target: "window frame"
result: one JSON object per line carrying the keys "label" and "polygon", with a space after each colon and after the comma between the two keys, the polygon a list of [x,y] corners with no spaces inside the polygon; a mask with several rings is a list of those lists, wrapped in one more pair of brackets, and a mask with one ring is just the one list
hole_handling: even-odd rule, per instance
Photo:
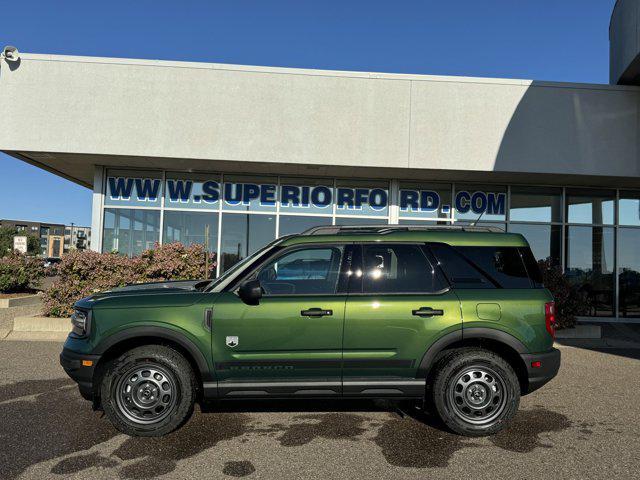
{"label": "window frame", "polygon": [[364,273],[359,276],[351,275],[347,286],[349,296],[436,296],[445,294],[451,290],[451,284],[441,270],[435,259],[427,247],[427,242],[404,241],[363,241],[354,243],[355,250],[354,255],[354,259],[351,265],[354,271],[364,272],[363,260],[364,258],[364,246],[369,245],[382,246],[389,245],[393,246],[400,245],[416,246],[423,254],[426,260],[434,270],[434,274],[439,278],[444,287],[439,290],[430,292],[426,291],[420,292],[364,292]]}

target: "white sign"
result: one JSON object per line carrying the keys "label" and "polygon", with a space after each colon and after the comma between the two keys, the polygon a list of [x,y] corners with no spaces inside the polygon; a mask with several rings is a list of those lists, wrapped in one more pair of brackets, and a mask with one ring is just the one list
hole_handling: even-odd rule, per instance
{"label": "white sign", "polygon": [[26,254],[27,252],[27,237],[25,236],[14,236],[13,240],[14,246],[13,245],[14,251],[18,251],[21,253]]}

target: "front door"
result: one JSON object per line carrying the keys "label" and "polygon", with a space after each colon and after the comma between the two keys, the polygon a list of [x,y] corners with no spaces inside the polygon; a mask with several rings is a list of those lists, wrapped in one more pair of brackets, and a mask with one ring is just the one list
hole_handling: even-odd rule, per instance
{"label": "front door", "polygon": [[346,294],[342,286],[341,267],[345,261],[345,245],[319,246],[308,245],[300,247],[290,247],[264,263],[248,278],[260,280],[264,295],[257,306],[247,305],[232,291],[222,293],[213,304],[212,336],[212,351],[218,382],[218,393],[220,397],[310,395],[341,395],[341,379],[342,343]]}
{"label": "front door", "polygon": [[420,396],[424,395],[425,381],[416,378],[420,361],[430,344],[443,335],[461,328],[460,302],[430,260],[423,244],[391,244],[377,243],[362,245],[361,254],[356,256],[354,268],[356,274],[352,279],[345,311],[343,390],[345,396]]}

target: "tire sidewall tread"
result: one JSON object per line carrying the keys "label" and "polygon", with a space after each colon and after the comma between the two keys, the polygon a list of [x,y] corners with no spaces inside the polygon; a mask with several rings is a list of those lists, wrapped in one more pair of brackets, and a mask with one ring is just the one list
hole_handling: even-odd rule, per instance
{"label": "tire sidewall tread", "polygon": [[[520,387],[517,375],[508,362],[501,356],[489,350],[476,347],[468,347],[455,349],[445,354],[438,362],[433,383],[429,389],[430,399],[438,416],[447,428],[458,434],[466,436],[484,436],[493,434],[503,429],[510,420],[514,417],[518,410],[520,398]],[[447,393],[449,384],[461,370],[472,365],[484,365],[494,369],[503,379],[508,397],[504,410],[496,420],[486,425],[476,425],[465,422],[454,413],[448,404]]]}
{"label": "tire sidewall tread", "polygon": [[[183,425],[192,415],[194,408],[197,388],[195,375],[189,363],[182,354],[169,347],[161,345],[146,345],[131,349],[109,363],[104,374],[100,388],[103,408],[105,413],[115,428],[124,433],[133,436],[143,436],[150,437],[166,435]],[[115,399],[113,390],[120,376],[137,363],[148,362],[157,363],[170,371],[174,375],[179,396],[177,403],[170,415],[159,422],[149,425],[137,424],[128,419],[120,412]]]}

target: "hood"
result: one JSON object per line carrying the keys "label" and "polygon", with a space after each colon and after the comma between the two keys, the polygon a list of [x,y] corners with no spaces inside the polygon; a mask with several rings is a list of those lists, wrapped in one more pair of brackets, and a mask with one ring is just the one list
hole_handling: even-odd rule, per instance
{"label": "hood", "polygon": [[98,305],[108,308],[126,308],[140,306],[185,306],[195,303],[202,295],[202,289],[210,280],[182,280],[178,281],[169,281],[134,284],[99,292],[78,301],[74,306],[90,310]]}

